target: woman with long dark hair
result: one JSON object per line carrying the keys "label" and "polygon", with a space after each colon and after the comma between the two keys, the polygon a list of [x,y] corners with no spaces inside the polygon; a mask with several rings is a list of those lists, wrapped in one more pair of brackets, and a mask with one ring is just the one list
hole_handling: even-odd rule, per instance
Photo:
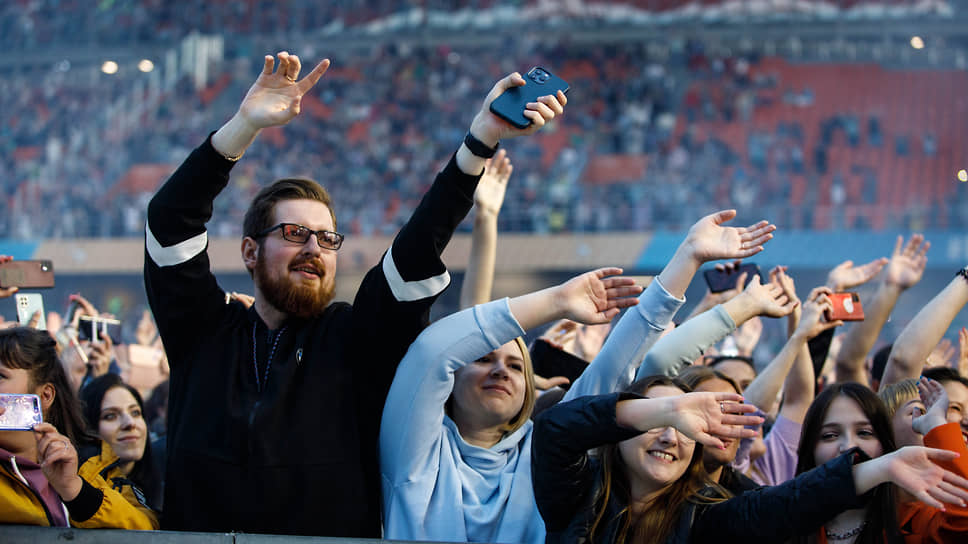
{"label": "woman with long dark hair", "polygon": [[[803,535],[814,536],[826,523],[842,513],[867,507],[867,492],[887,482],[901,485],[920,501],[939,507],[944,502],[961,505],[968,497],[968,481],[934,464],[955,458],[954,452],[918,447],[904,448],[869,461],[865,449],[854,445],[827,459],[827,449],[818,450],[813,459],[826,461],[781,485],[761,488],[735,496],[710,481],[702,463],[702,447],[724,447],[718,437],[749,436],[749,431],[734,426],[746,424],[751,407],[737,403],[742,397],[726,393],[690,393],[682,382],[665,382],[653,377],[636,382],[623,394],[586,397],[551,408],[536,419],[534,435],[533,472],[536,502],[546,524],[549,542],[717,542],[784,541]],[[597,460],[587,453],[592,448],[602,448]]]}
{"label": "woman with long dark hair", "polygon": [[102,477],[110,481],[128,480],[142,493],[147,503],[156,509],[161,501],[161,474],[154,462],[148,433],[143,399],[137,389],[123,382],[119,376],[114,374],[105,374],[93,380],[83,387],[80,393],[85,418],[90,429],[97,431],[102,441],[101,446],[96,454],[107,462],[108,467]]}
{"label": "woman with long dark hair", "polygon": [[152,529],[158,527],[157,515],[137,502],[131,502],[102,478],[97,464],[79,461],[78,450],[97,445],[99,440],[86,432],[80,406],[56,353],[56,343],[47,332],[23,327],[0,330],[0,394],[36,394],[40,400],[44,421],[29,430],[0,431],[0,523],[101,528]]}

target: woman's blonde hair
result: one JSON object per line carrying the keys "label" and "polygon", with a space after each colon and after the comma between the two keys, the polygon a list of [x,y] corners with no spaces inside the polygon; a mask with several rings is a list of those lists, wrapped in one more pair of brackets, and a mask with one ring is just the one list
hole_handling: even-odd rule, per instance
{"label": "woman's blonde hair", "polygon": [[911,400],[920,398],[920,394],[917,385],[917,380],[913,379],[907,379],[891,384],[880,389],[877,394],[884,404],[887,409],[889,417],[893,418],[897,410],[906,403]]}
{"label": "woman's blonde hair", "polygon": [[523,404],[519,413],[507,423],[504,429],[505,433],[511,433],[519,429],[524,423],[530,419],[536,402],[536,393],[534,372],[532,363],[527,345],[522,337],[518,337],[514,339],[521,352],[523,363],[523,372],[525,380],[525,387]]}
{"label": "woman's blonde hair", "polygon": [[[506,435],[512,433],[520,428],[530,419],[533,412],[536,400],[536,394],[535,381],[533,367],[528,348],[522,337],[518,337],[513,340],[518,347],[522,355],[523,372],[525,381],[524,396],[521,410],[501,428]],[[445,413],[453,418],[453,402],[454,398],[452,393],[445,405]]]}

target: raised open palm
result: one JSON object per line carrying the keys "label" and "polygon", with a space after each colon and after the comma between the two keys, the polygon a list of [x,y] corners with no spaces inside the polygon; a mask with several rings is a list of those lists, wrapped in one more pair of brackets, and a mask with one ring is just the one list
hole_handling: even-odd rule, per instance
{"label": "raised open palm", "polygon": [[607,277],[622,273],[622,268],[601,268],[573,278],[558,287],[557,299],[567,318],[583,323],[592,324],[607,323],[619,313],[621,309],[637,304],[638,299],[633,297],[642,292],[641,286],[636,285],[634,278],[620,277]]}
{"label": "raised open palm", "polygon": [[298,57],[281,51],[277,56],[279,61],[278,69],[274,70],[275,61],[271,55],[266,56],[262,73],[248,91],[240,107],[241,116],[253,127],[261,129],[272,126],[283,125],[299,114],[302,96],[312,88],[329,67],[330,61],[326,59],[320,62],[304,79],[296,81],[302,66]]}
{"label": "raised open palm", "polygon": [[702,262],[720,259],[739,259],[749,257],[763,250],[763,245],[773,237],[772,232],[776,230],[775,226],[764,220],[746,227],[723,226],[723,224],[735,218],[737,210],[723,210],[702,218],[691,227],[687,235],[686,243],[691,247],[693,255]]}
{"label": "raised open palm", "polygon": [[919,234],[913,234],[906,244],[903,244],[903,238],[898,236],[893,253],[886,267],[885,282],[906,289],[920,281],[925,268],[927,259],[926,254],[930,246],[930,242],[924,240],[923,236]]}

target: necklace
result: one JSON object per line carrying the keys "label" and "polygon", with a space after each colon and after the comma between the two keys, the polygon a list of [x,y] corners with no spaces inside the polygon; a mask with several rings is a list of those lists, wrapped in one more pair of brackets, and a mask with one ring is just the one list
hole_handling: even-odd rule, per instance
{"label": "necklace", "polygon": [[[253,365],[257,388],[259,393],[263,392],[263,387],[267,384],[269,372],[276,349],[280,339],[287,327],[283,326],[276,334],[272,341],[272,345],[269,354],[263,377],[260,381],[259,368],[257,358],[256,327],[256,323],[253,323],[252,335],[253,345]],[[271,331],[267,332],[267,343],[271,337]]]}
{"label": "necklace", "polygon": [[827,538],[833,540],[845,540],[853,537],[861,533],[868,523],[865,519],[859,526],[842,533],[833,532],[825,528],[825,533]]}

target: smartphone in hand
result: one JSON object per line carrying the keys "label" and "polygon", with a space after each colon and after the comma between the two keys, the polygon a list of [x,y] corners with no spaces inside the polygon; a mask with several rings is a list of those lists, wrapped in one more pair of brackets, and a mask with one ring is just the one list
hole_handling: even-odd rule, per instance
{"label": "smartphone in hand", "polygon": [[13,260],[0,264],[0,288],[18,287],[23,288],[49,288],[54,287],[54,271],[52,261],[48,260]]}
{"label": "smartphone in hand", "polygon": [[40,400],[37,394],[0,394],[0,407],[5,408],[0,416],[0,430],[7,431],[11,430],[22,431],[32,430],[35,425],[43,422]]}
{"label": "smartphone in hand", "polygon": [[121,343],[121,322],[116,319],[86,316],[80,316],[78,324],[78,340],[90,340],[95,343],[100,342],[103,334],[107,334],[111,339],[113,344],[117,345]]}
{"label": "smartphone in hand", "polygon": [[830,311],[826,312],[826,317],[828,321],[834,321],[838,320],[845,321],[861,321],[865,318],[862,305],[858,294],[850,292],[843,292],[827,295],[834,308]]}
{"label": "smartphone in hand", "polygon": [[760,271],[758,265],[751,263],[744,263],[737,268],[722,270],[716,269],[712,269],[704,271],[704,276],[711,293],[719,293],[736,287],[737,280],[742,273],[746,271],[747,275],[743,288],[751,282],[753,277],[759,275]]}
{"label": "smartphone in hand", "polygon": [[531,124],[531,120],[523,115],[528,103],[535,102],[540,96],[555,95],[560,90],[564,93],[568,92],[569,84],[542,67],[533,67],[524,77],[526,84],[522,86],[507,89],[490,104],[490,111],[513,126],[519,129],[527,129]]}
{"label": "smartphone in hand", "polygon": [[23,326],[27,326],[35,313],[39,311],[40,317],[37,326],[37,330],[47,330],[46,323],[46,319],[42,295],[38,293],[16,293],[15,298],[19,325]]}

